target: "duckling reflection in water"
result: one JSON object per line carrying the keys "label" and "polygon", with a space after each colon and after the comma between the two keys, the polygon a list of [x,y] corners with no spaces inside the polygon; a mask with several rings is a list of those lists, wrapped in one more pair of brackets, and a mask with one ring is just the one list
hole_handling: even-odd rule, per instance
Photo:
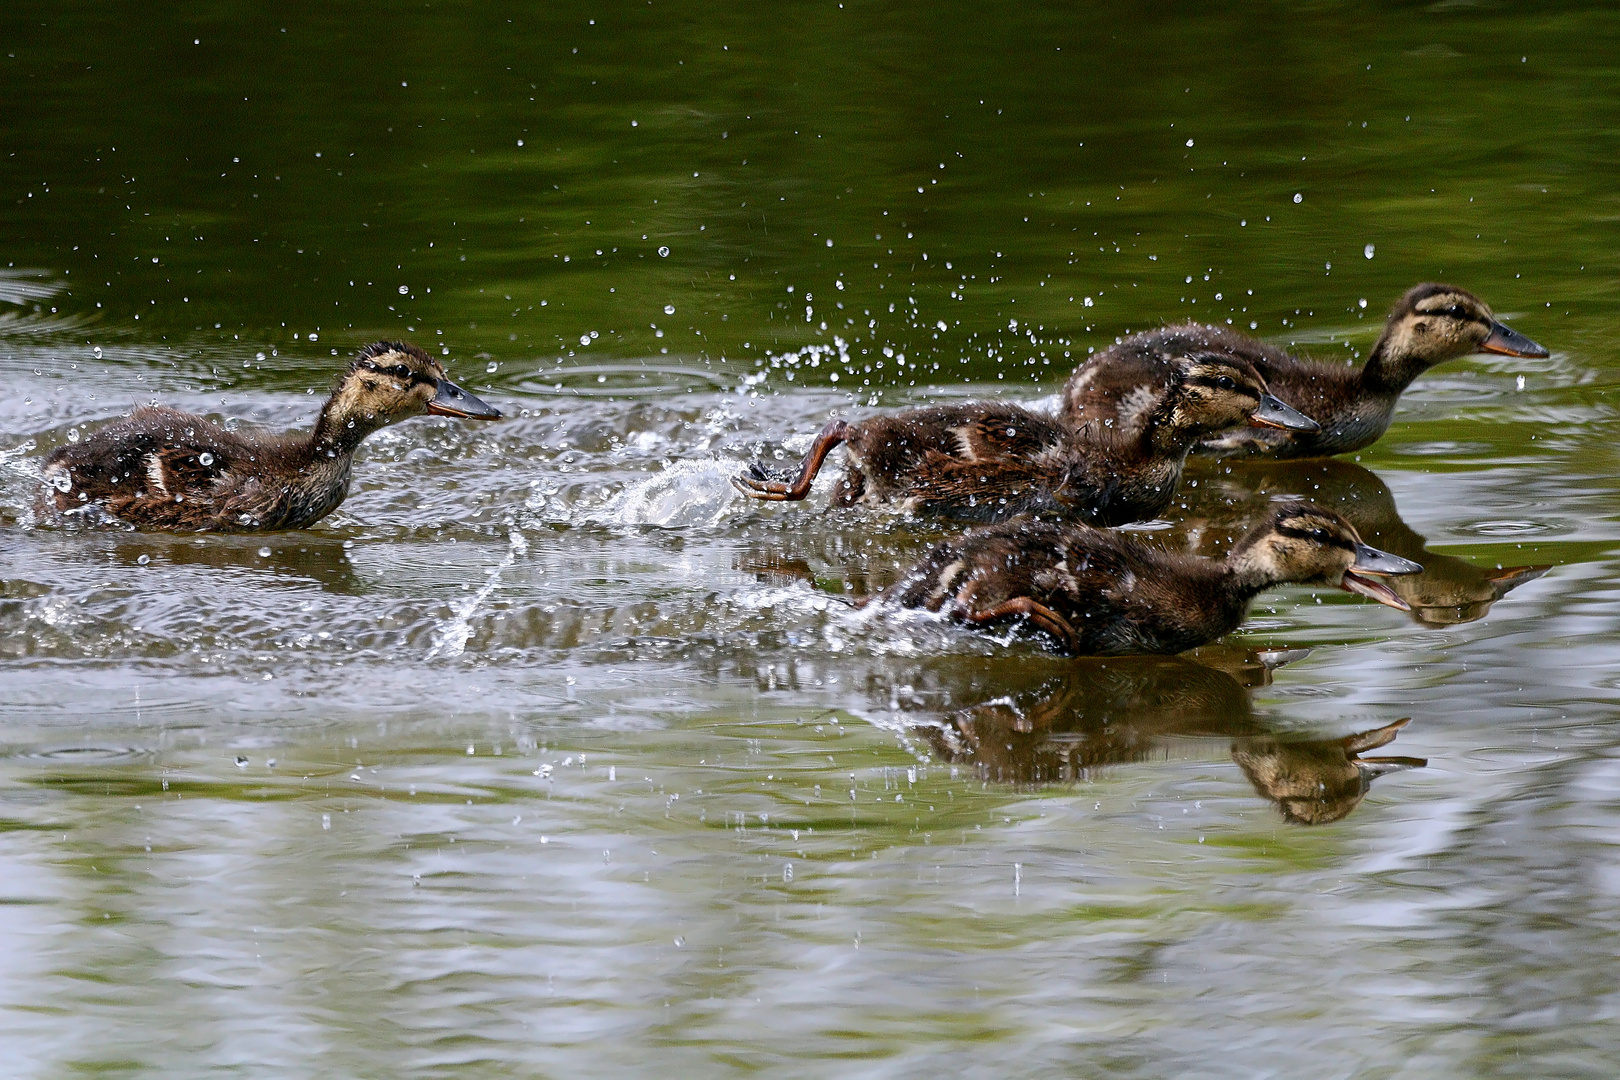
{"label": "duckling reflection in water", "polygon": [[1105,767],[1184,756],[1189,742],[1221,739],[1258,794],[1275,804],[1286,820],[1300,824],[1322,824],[1342,819],[1360,805],[1375,778],[1395,771],[1425,767],[1426,758],[1360,756],[1393,741],[1408,719],[1342,738],[1312,738],[1280,734],[1256,717],[1248,694],[1230,675],[1184,659],[1135,657],[1101,662],[1081,662],[1033,689],[954,712],[942,723],[916,726],[942,760],[972,766],[983,781],[1034,785],[1087,779]]}
{"label": "duckling reflection in water", "polygon": [[470,419],[497,419],[500,413],[449,380],[440,364],[414,345],[382,341],[364,347],[336,385],[309,436],[237,433],[198,415],[158,406],[140,408],[79,442],[57,448],[44,461],[36,511],[42,521],[104,521],[144,530],[245,532],[305,528],[339,507],[348,493],[354,452],[367,436],[389,424],[424,413]]}
{"label": "duckling reflection in water", "polygon": [[200,567],[246,571],[253,575],[254,588],[282,586],[305,590],[312,582],[326,593],[357,596],[367,592],[367,583],[355,569],[350,550],[337,538],[314,534],[299,537],[295,544],[283,537],[266,545],[264,540],[247,537],[191,537],[148,533],[144,534],[116,534],[110,553],[121,566],[135,567],[145,558],[154,566]]}
{"label": "duckling reflection in water", "polygon": [[1020,620],[1051,639],[1060,650],[1077,655],[1174,654],[1202,645],[1237,629],[1252,598],[1266,588],[1288,582],[1330,583],[1404,611],[1409,607],[1380,578],[1420,571],[1421,565],[1363,544],[1353,527],[1337,514],[1309,502],[1280,504],[1221,561],[1158,552],[1124,534],[1026,519],[971,530],[959,538],[939,545],[880,598],[901,607],[942,611],[976,627]]}
{"label": "duckling reflection in water", "polygon": [[1549,564],[1486,567],[1425,548],[1425,539],[1402,521],[1390,489],[1374,473],[1350,461],[1321,459],[1295,462],[1254,461],[1200,474],[1198,485],[1185,491],[1186,513],[1176,527],[1187,535],[1190,550],[1202,555],[1219,557],[1232,539],[1250,529],[1280,497],[1307,497],[1340,513],[1369,544],[1422,564],[1422,571],[1389,579],[1387,585],[1409,605],[1413,619],[1424,625],[1453,625],[1479,620],[1510,591],[1547,573]]}
{"label": "duckling reflection in water", "polygon": [[1349,452],[1374,443],[1388,429],[1399,396],[1422,372],[1439,363],[1477,351],[1533,358],[1548,356],[1547,349],[1498,321],[1484,301],[1456,286],[1428,283],[1412,287],[1395,306],[1364,367],[1293,357],[1287,351],[1224,327],[1187,323],[1136,334],[1090,358],[1076,370],[1064,389],[1062,416],[1070,425],[1093,421],[1115,424],[1128,432],[1136,422],[1136,401],[1162,382],[1165,359],[1194,349],[1222,353],[1250,361],[1280,399],[1317,420],[1319,430],[1234,430],[1210,436],[1199,445],[1199,452],[1221,455],[1254,454],[1277,457],[1317,457]]}
{"label": "duckling reflection in water", "polygon": [[774,501],[804,500],[827,455],[841,443],[846,447],[846,472],[832,495],[833,506],[895,504],[905,511],[979,522],[1001,521],[1023,513],[1051,512],[1106,526],[1151,519],[1173,499],[1189,451],[1199,440],[1239,424],[1255,424],[1314,431],[1315,421],[1271,397],[1264,381],[1247,361],[1217,354],[1197,353],[1166,360],[1163,379],[1140,404],[1141,419],[1128,434],[1098,424],[1077,429],[1011,403],[989,402],[915,408],[858,422],[832,421],[821,431],[794,477],[776,478],[757,463],[733,484],[750,498]]}

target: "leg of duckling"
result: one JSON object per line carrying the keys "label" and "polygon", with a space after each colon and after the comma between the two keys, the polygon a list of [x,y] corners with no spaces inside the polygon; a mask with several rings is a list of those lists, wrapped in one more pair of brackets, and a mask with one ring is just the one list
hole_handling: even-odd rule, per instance
{"label": "leg of duckling", "polygon": [[817,436],[803,462],[797,477],[791,484],[781,480],[771,478],[757,462],[751,465],[749,475],[732,478],[733,486],[750,498],[772,501],[801,501],[809,494],[812,482],[828,454],[846,438],[848,426],[842,419],[829,422]]}
{"label": "leg of duckling", "polygon": [[1078,636],[1069,622],[1049,608],[1028,597],[1015,597],[981,611],[966,611],[961,614],[965,620],[978,626],[1010,617],[1024,617],[1033,628],[1048,634],[1054,638],[1072,654],[1077,654],[1080,650]]}

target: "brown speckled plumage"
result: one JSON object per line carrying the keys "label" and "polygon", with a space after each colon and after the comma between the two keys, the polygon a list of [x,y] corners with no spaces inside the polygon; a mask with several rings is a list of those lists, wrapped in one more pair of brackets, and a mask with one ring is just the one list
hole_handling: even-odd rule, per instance
{"label": "brown speckled plumage", "polygon": [[1170,504],[1190,448],[1200,439],[1235,425],[1282,415],[1288,423],[1311,423],[1267,396],[1265,382],[1248,363],[1221,355],[1191,355],[1164,362],[1165,376],[1141,406],[1142,418],[1128,433],[1100,423],[1077,429],[1014,404],[989,402],[914,408],[855,422],[835,421],[824,428],[794,477],[774,477],[757,465],[735,485],[753,499],[802,500],[828,452],[841,443],[846,447],[846,472],[833,493],[832,505],[893,504],[907,511],[979,522],[998,521],[1026,513],[1050,512],[1099,525],[1116,525],[1152,518]]}
{"label": "brown speckled plumage", "polygon": [[340,505],[347,494],[354,451],[369,434],[395,421],[426,412],[491,420],[500,414],[447,379],[441,366],[414,345],[381,341],[363,349],[336,386],[309,436],[233,432],[204,417],[161,406],[145,407],[49,454],[44,463],[36,510],[41,520],[114,524],[146,530],[247,532],[308,527]]}
{"label": "brown speckled plumage", "polygon": [[1021,619],[1054,641],[1060,650],[1078,655],[1173,654],[1210,642],[1239,626],[1250,600],[1263,589],[1285,582],[1321,582],[1337,585],[1403,609],[1405,605],[1386,586],[1363,575],[1416,572],[1420,566],[1365,546],[1343,517],[1308,502],[1281,504],[1222,561],[1157,551],[1129,536],[1078,525],[1020,519],[977,529],[937,546],[880,598],[897,606],[942,611],[971,624],[984,625]]}
{"label": "brown speckled plumage", "polygon": [[1164,360],[1196,349],[1242,358],[1257,368],[1276,396],[1320,423],[1320,432],[1249,429],[1229,431],[1207,437],[1197,450],[1220,455],[1255,454],[1284,457],[1317,457],[1353,451],[1374,443],[1390,425],[1398,397],[1417,376],[1435,364],[1479,350],[1531,357],[1548,355],[1544,348],[1498,322],[1487,305],[1462,288],[1426,282],[1408,291],[1396,304],[1364,367],[1294,357],[1280,348],[1224,327],[1185,323],[1134,335],[1096,355],[1078,368],[1065,387],[1062,415],[1072,425],[1094,420],[1131,428],[1130,402],[1161,380]]}

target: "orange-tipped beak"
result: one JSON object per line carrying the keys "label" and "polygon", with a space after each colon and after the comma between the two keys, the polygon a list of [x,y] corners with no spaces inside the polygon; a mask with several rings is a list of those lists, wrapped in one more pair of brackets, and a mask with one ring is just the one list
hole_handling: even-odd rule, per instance
{"label": "orange-tipped beak", "polygon": [[1267,427],[1306,432],[1316,432],[1322,430],[1319,423],[1266,392],[1250,418],[1250,426]]}
{"label": "orange-tipped beak", "polygon": [[1422,571],[1421,564],[1363,544],[1357,544],[1355,563],[1345,573],[1340,587],[1401,611],[1411,611],[1410,605],[1376,577],[1417,573]]}
{"label": "orange-tipped beak", "polygon": [[1493,322],[1491,332],[1487,338],[1479,347],[1481,351],[1518,357],[1533,358],[1543,358],[1548,356],[1549,352],[1546,348],[1525,336],[1499,322]]}
{"label": "orange-tipped beak", "polygon": [[501,418],[500,412],[467,391],[447,379],[439,379],[435,396],[427,405],[428,414],[470,419],[492,420]]}
{"label": "orange-tipped beak", "polygon": [[1367,597],[1387,606],[1403,611],[1411,611],[1410,605],[1386,585],[1374,578],[1360,576],[1352,571],[1346,571],[1340,587],[1347,591]]}

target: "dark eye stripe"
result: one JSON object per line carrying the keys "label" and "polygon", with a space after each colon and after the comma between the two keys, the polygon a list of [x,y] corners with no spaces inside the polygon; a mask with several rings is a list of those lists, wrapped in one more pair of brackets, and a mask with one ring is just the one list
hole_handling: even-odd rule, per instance
{"label": "dark eye stripe", "polygon": [[1260,397],[1259,392],[1248,386],[1238,383],[1234,386],[1229,388],[1220,387],[1218,380],[1221,376],[1192,375],[1186,379],[1186,383],[1213,389],[1222,388],[1241,393],[1256,400]]}
{"label": "dark eye stripe", "polygon": [[1419,309],[1417,313],[1423,316],[1442,316],[1465,322],[1488,324],[1493,320],[1460,306],[1448,306],[1440,308]]}
{"label": "dark eye stripe", "polygon": [[[1280,525],[1277,529],[1278,534],[1318,544],[1324,543],[1313,535],[1314,530],[1307,530],[1284,525]],[[1336,536],[1330,533],[1327,545],[1354,552],[1356,548],[1354,543],[1340,536]]]}
{"label": "dark eye stripe", "polygon": [[436,378],[413,371],[403,364],[383,368],[368,360],[360,363],[359,367],[377,374],[407,381],[410,385],[437,384]]}

